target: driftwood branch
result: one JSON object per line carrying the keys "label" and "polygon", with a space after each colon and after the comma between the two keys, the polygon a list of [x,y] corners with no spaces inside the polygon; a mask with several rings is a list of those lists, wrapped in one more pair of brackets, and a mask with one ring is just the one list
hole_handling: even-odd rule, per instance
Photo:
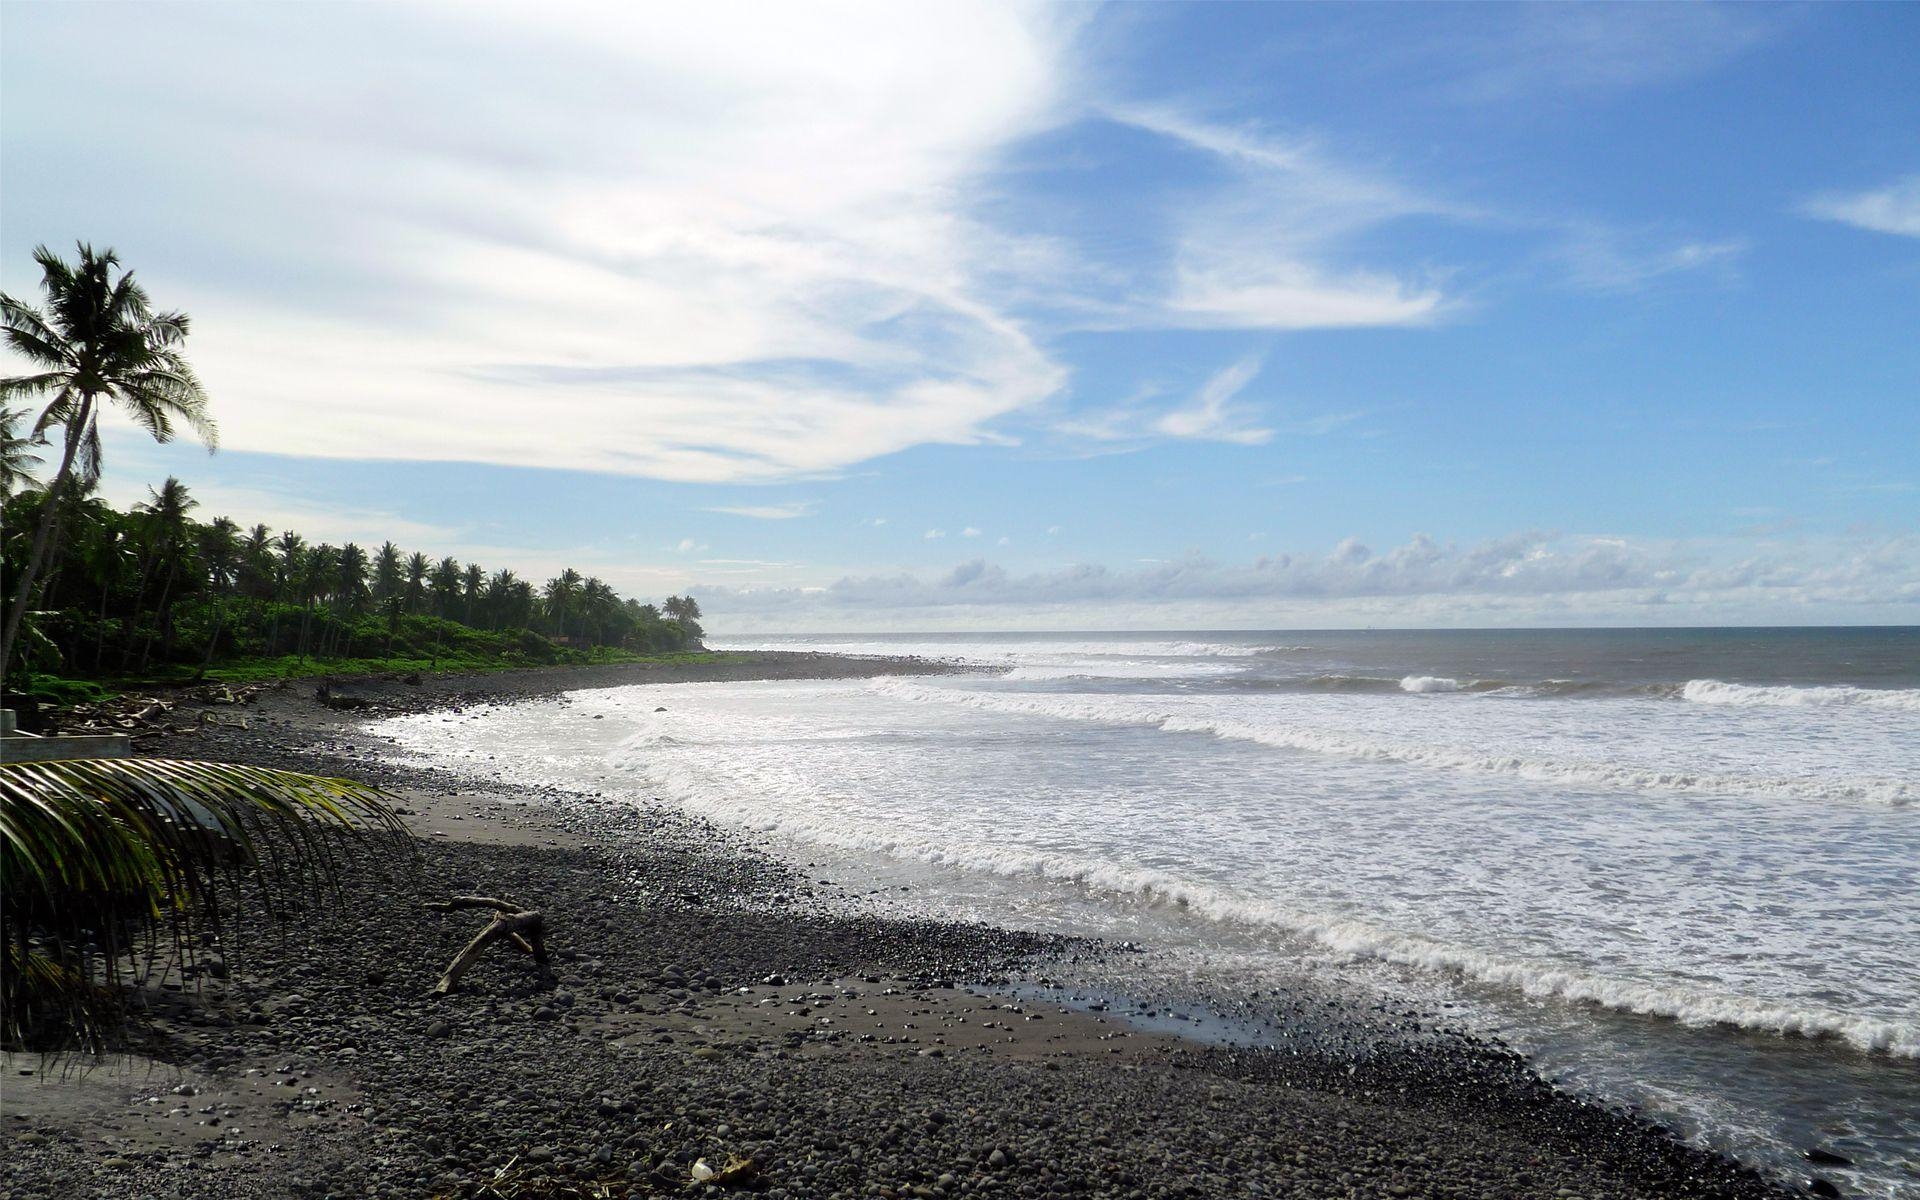
{"label": "driftwood branch", "polygon": [[493,941],[504,939],[532,957],[543,981],[552,979],[552,972],[544,941],[544,923],[542,914],[536,910],[526,910],[511,901],[481,896],[455,896],[444,902],[428,902],[425,907],[435,911],[446,912],[473,909],[492,909],[494,914],[490,922],[457,954],[433,988],[434,994],[444,996],[452,991],[460,977]]}
{"label": "driftwood branch", "polygon": [[524,911],[517,903],[493,897],[477,896],[454,896],[443,902],[427,902],[424,906],[431,910],[443,912],[476,908],[490,908],[500,912],[512,914]]}

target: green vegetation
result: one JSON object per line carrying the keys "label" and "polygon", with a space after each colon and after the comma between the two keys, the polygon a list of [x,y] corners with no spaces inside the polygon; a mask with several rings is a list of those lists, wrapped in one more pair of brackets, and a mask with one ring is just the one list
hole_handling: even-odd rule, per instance
{"label": "green vegetation", "polygon": [[[226,516],[198,522],[190,489],[172,476],[129,510],[118,511],[94,494],[102,470],[98,414],[111,403],[163,442],[184,422],[212,446],[214,431],[204,396],[181,352],[190,324],[185,314],[158,312],[113,255],[82,245],[72,265],[40,248],[44,310],[0,293],[0,321],[9,349],[32,366],[32,373],[0,380],[0,402],[33,401],[38,412],[0,411],[0,566],[13,589],[0,656],[15,690],[74,696],[77,681],[238,680],[352,672],[466,670],[621,661],[699,649],[699,605],[689,597],[671,596],[659,606],[619,596],[604,582],[568,567],[538,588],[513,572],[404,550],[389,541],[371,552],[357,544],[312,544],[296,531],[243,526]],[[55,439],[60,447],[58,464],[45,486],[36,485],[37,449]]]}

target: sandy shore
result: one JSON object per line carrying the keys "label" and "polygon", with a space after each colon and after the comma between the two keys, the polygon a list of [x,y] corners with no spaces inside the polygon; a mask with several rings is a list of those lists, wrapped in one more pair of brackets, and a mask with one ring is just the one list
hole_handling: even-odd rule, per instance
{"label": "sandy shore", "polygon": [[[284,933],[248,914],[233,926],[215,978],[154,989],[155,1019],[129,1055],[80,1070],[10,1057],[0,1098],[0,1193],[11,1196],[298,1196],[655,1195],[687,1191],[698,1167],[752,1161],[750,1186],[774,1196],[924,1196],[1727,1197],[1783,1194],[1776,1185],[1625,1116],[1556,1092],[1507,1051],[1456,1035],[1322,1009],[1303,997],[1267,996],[1278,1044],[1254,1050],[1183,1040],[1071,1002],[1076,969],[1105,948],[983,927],[883,918],[862,908],[859,880],[822,881],[678,810],[496,787],[384,763],[361,718],[628,683],[925,672],[941,663],[753,654],[710,667],[612,667],[352,684],[339,690],[372,707],[348,713],[320,707],[307,683],[222,711],[196,734],[154,740],[148,753],[257,762],[378,780],[402,795],[418,856],[371,855],[349,867],[344,897],[300,915]],[[538,988],[525,959],[490,953],[446,999],[428,989],[481,920],[426,911],[425,902],[467,892],[507,896],[547,914],[559,982]]]}

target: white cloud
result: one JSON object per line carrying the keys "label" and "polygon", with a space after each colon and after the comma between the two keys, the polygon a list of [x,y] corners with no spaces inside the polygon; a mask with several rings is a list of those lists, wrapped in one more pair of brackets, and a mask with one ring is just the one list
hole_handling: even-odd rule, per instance
{"label": "white cloud", "polygon": [[1002,536],[997,539],[997,545],[1001,547],[1006,547],[1011,545],[1011,539],[1006,536]]}
{"label": "white cloud", "polygon": [[981,536],[982,530],[972,526],[967,526],[962,530],[960,535],[964,538],[976,538]]}
{"label": "white cloud", "polygon": [[[60,136],[8,144],[11,171],[10,216],[30,210],[66,228],[110,228],[157,296],[197,316],[191,352],[215,398],[227,447],[330,457],[477,461],[711,481],[813,477],[917,444],[979,442],[986,423],[1053,394],[1065,374],[979,282],[1006,238],[972,220],[961,201],[1007,143],[1053,121],[1075,12],[1016,2],[997,5],[684,6],[656,12],[623,5],[314,7],[140,6],[51,10],[9,24],[14,46],[84,44],[117,69],[84,82],[46,53],[9,57],[9,129],[59,127]],[[166,110],[167,144],[120,155],[115,190],[77,184],[98,145],[121,144],[126,112]]]}
{"label": "white cloud", "polygon": [[940,529],[928,529],[923,535],[923,540],[936,540],[945,538],[947,535],[945,531]]}
{"label": "white cloud", "polygon": [[1853,193],[1828,193],[1808,201],[1803,207],[1805,214],[1819,218],[1842,222],[1871,231],[1920,238],[1920,173],[1915,173],[1883,188]]}
{"label": "white cloud", "polygon": [[706,511],[763,520],[788,520],[810,515],[817,507],[817,501],[793,501],[775,504],[719,506],[708,507]]}
{"label": "white cloud", "polygon": [[859,523],[864,526],[877,527],[888,525],[888,518],[884,517],[876,517],[874,518],[865,518]]}

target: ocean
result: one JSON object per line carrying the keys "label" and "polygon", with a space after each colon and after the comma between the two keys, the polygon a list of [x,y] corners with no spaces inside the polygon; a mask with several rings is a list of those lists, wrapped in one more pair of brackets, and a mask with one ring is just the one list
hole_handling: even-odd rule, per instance
{"label": "ocean", "polygon": [[984,668],[961,674],[854,680],[641,686],[576,693],[570,702],[521,705],[510,721],[408,716],[379,726],[410,755],[497,777],[673,800],[704,817],[761,832],[794,856],[930,913],[1139,943],[1141,968],[1225,994],[1293,985],[1392,999],[1511,1042],[1562,1083],[1650,1113],[1696,1141],[1789,1171],[1812,1145],[1852,1158],[1852,1168],[1822,1171],[1853,1195],[1920,1195],[1920,628],[989,634],[714,638],[713,647],[939,657]]}

